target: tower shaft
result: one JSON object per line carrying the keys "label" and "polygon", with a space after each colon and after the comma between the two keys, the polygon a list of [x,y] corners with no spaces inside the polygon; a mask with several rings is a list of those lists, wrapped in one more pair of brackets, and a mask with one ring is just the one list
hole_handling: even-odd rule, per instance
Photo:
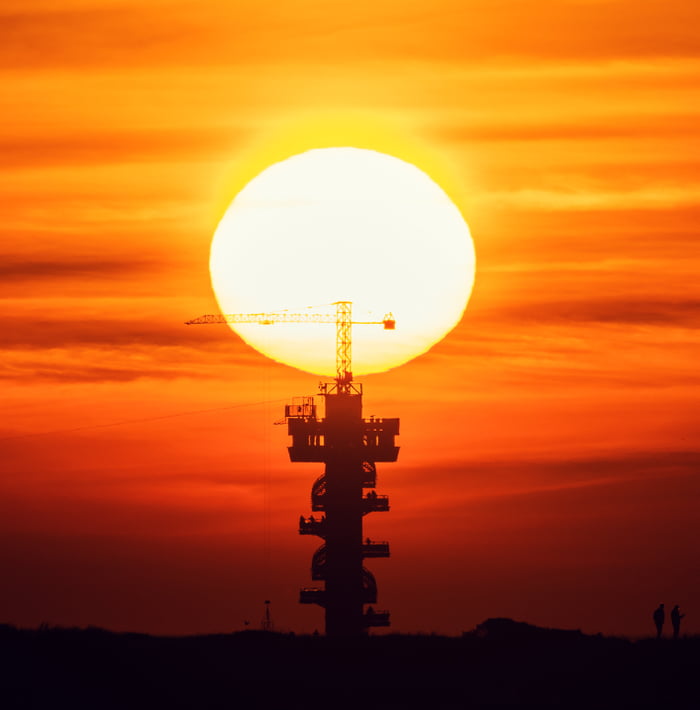
{"label": "tower shaft", "polygon": [[389,612],[377,612],[371,607],[377,600],[376,582],[371,572],[362,565],[365,557],[389,557],[389,545],[385,542],[375,542],[363,537],[363,516],[371,512],[389,510],[388,497],[376,494],[376,461],[396,461],[399,452],[393,441],[399,430],[399,419],[364,419],[362,413],[362,385],[338,382],[321,388],[325,402],[325,419],[318,419],[312,397],[306,405],[293,404],[287,407],[288,431],[292,438],[289,454],[292,461],[324,462],[325,470],[312,486],[312,512],[321,511],[322,517],[300,517],[300,533],[318,535],[325,543],[314,553],[311,570],[312,579],[325,581],[325,588],[306,588],[301,591],[300,603],[318,603],[325,608],[326,634],[332,636],[354,636],[362,634],[371,626],[389,626]]}

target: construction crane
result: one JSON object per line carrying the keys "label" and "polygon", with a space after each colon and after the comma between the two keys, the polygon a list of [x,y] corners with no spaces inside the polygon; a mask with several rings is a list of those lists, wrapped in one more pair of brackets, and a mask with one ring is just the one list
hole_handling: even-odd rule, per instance
{"label": "construction crane", "polygon": [[332,303],[336,308],[335,314],[314,312],[298,313],[283,312],[271,313],[227,314],[204,315],[186,322],[187,325],[241,323],[254,323],[268,325],[279,323],[336,323],[336,380],[339,392],[349,392],[352,379],[351,353],[352,345],[352,325],[383,325],[385,330],[395,330],[395,320],[390,312],[380,321],[352,321],[352,301],[340,301]]}

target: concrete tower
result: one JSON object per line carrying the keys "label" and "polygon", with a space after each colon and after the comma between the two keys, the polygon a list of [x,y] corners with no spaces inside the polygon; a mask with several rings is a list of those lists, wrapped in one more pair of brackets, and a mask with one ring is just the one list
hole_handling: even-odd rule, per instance
{"label": "concrete tower", "polygon": [[324,542],[313,555],[311,570],[312,580],[324,580],[326,588],[306,588],[301,590],[300,603],[317,603],[325,609],[326,634],[330,636],[356,636],[365,633],[370,626],[389,626],[389,612],[376,612],[371,606],[377,602],[377,589],[374,575],[362,565],[365,558],[389,556],[389,542],[377,542],[363,536],[363,517],[372,512],[389,510],[388,496],[376,494],[376,462],[395,462],[399,453],[394,438],[399,432],[399,418],[362,418],[362,386],[354,382],[337,382],[321,386],[321,395],[325,401],[325,418],[317,418],[317,408],[312,397],[300,398],[286,408],[288,431],[292,438],[289,454],[292,462],[324,462],[325,471],[313,484],[311,494],[311,510],[322,515],[300,518],[299,533],[319,536]]}

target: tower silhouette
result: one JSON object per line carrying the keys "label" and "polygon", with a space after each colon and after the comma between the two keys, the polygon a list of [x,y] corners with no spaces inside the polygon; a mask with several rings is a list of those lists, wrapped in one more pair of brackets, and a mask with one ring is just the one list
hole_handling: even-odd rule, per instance
{"label": "tower silhouette", "polygon": [[390,626],[388,611],[376,612],[372,606],[377,600],[377,587],[373,574],[363,566],[363,558],[389,557],[389,543],[363,539],[363,517],[372,512],[389,510],[388,496],[376,494],[376,463],[396,461],[399,450],[394,441],[399,432],[399,418],[362,418],[362,385],[353,382],[351,359],[353,325],[383,325],[385,330],[394,331],[396,322],[390,312],[381,320],[353,321],[351,301],[336,301],[335,313],[291,312],[206,315],[187,321],[187,325],[235,323],[334,323],[336,327],[336,375],[334,383],[321,383],[320,395],[324,400],[325,418],[318,418],[314,397],[298,397],[284,410],[292,445],[287,448],[292,462],[324,462],[326,471],[312,484],[311,511],[324,513],[319,519],[300,517],[299,533],[317,535],[325,541],[312,556],[311,579],[325,581],[325,588],[303,588],[300,594],[300,603],[316,603],[325,608],[326,634],[332,636],[354,636],[363,634],[370,626]]}
{"label": "tower silhouette", "polygon": [[389,542],[377,542],[363,537],[363,517],[369,513],[389,510],[388,496],[376,494],[376,462],[395,462],[399,453],[394,438],[399,432],[399,418],[362,418],[362,386],[354,382],[337,380],[330,384],[322,384],[320,393],[325,403],[325,418],[318,418],[314,397],[297,398],[285,411],[292,445],[288,448],[291,462],[324,462],[325,470],[311,486],[311,510],[323,514],[317,518],[313,516],[300,518],[299,533],[320,536],[324,542],[313,555],[311,569],[312,580],[324,580],[325,588],[303,588],[300,594],[300,603],[317,603],[325,609],[326,634],[330,636],[357,636],[374,626],[389,626],[389,612],[375,611],[372,606],[377,600],[377,588],[374,575],[363,566],[363,558],[389,557]]}

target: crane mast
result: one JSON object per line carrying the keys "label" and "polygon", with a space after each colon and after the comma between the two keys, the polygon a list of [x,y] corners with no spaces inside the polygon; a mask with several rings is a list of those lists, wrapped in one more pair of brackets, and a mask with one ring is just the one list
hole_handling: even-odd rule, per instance
{"label": "crane mast", "polygon": [[352,347],[352,304],[349,302],[337,302],[336,307],[336,378],[339,387],[344,386],[348,386],[352,380],[351,353]]}

